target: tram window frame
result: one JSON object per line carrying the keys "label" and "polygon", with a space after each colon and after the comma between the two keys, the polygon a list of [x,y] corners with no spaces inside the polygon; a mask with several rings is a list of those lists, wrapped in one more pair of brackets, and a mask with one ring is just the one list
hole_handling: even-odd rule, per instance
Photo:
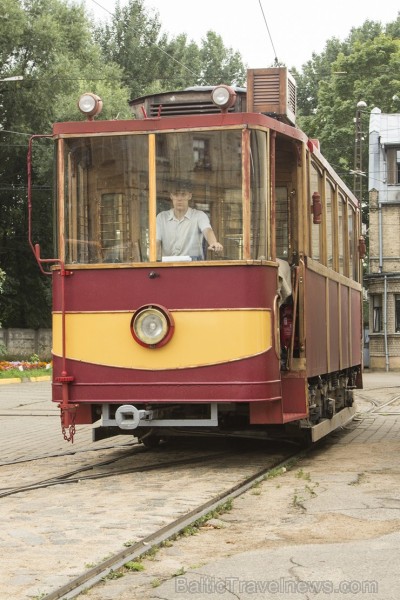
{"label": "tram window frame", "polygon": [[[268,222],[269,186],[268,156],[269,148],[269,142],[268,133],[264,131],[256,129],[250,129],[250,196],[250,217],[249,221],[250,231],[250,259],[257,260],[265,259],[269,256],[270,238],[270,227]],[[242,144],[246,144],[246,137],[242,140]],[[253,155],[259,158],[254,160]]]}
{"label": "tram window frame", "polygon": [[[320,263],[323,263],[323,230],[321,227],[322,223],[316,225],[313,221],[313,217],[311,201],[313,193],[316,192],[320,195],[322,201],[323,177],[323,169],[315,162],[311,160],[309,172],[309,195],[310,199],[309,222],[309,234],[310,254],[312,259]],[[315,172],[316,178],[314,182],[312,174]],[[318,249],[318,254],[314,251]]]}
{"label": "tram window frame", "polygon": [[[224,129],[194,130],[134,134],[90,136],[71,136],[62,140],[58,174],[64,177],[56,203],[61,214],[56,238],[63,243],[62,258],[66,264],[83,265],[91,264],[148,262],[150,258],[150,233],[155,232],[156,214],[166,208],[157,205],[164,198],[164,205],[170,204],[171,165],[176,163],[178,145],[183,162],[181,166],[188,166],[187,175],[192,183],[193,195],[192,206],[208,213],[212,228],[224,247],[223,256],[208,252],[205,244],[204,260],[265,260],[270,254],[270,179],[268,155],[269,147],[269,130],[246,128],[241,126]],[[205,139],[213,169],[207,173],[194,169],[193,140]],[[110,241],[104,242],[105,229],[113,226],[104,224],[104,199],[111,210],[113,199],[120,205],[120,226],[114,224],[115,234],[109,232]],[[118,233],[126,249],[115,250],[113,259],[105,255],[117,241]],[[179,145],[179,134],[187,134],[184,149]],[[172,147],[168,149],[167,136],[173,136]],[[160,182],[169,183],[169,187],[160,188]],[[152,214],[144,212],[144,203]],[[236,152],[228,153],[232,147],[237,148]],[[149,168],[149,164],[154,164],[154,173]],[[156,143],[149,144],[152,135]],[[179,176],[184,176],[181,168]]]}
{"label": "tram window frame", "polygon": [[[138,222],[143,193],[147,194],[149,177],[148,164],[148,135],[127,135],[121,136],[107,135],[88,137],[72,136],[63,140],[63,167],[61,172],[64,176],[63,194],[59,196],[58,202],[60,213],[64,216],[60,219],[59,240],[65,239],[63,259],[68,264],[102,264],[110,262],[122,262],[126,264],[133,262],[147,262],[148,258],[144,247],[148,248],[147,230],[139,227]],[[102,242],[102,198],[107,195],[120,196],[124,205],[124,226],[126,235],[122,235],[126,247],[123,255],[112,258],[108,258],[103,255]],[[136,164],[141,161],[134,175],[130,165]],[[78,225],[83,220],[83,229]],[[82,220],[77,213],[82,213]]]}
{"label": "tram window frame", "polygon": [[276,231],[276,257],[285,260],[289,259],[290,222],[290,213],[289,190],[287,185],[277,185],[275,189],[275,209]]}
{"label": "tram window frame", "polygon": [[[326,255],[326,265],[328,268],[337,270],[336,249],[335,234],[337,229],[335,225],[336,220],[335,201],[335,185],[329,178],[325,178],[324,192],[325,214],[325,219],[326,227],[325,225]],[[328,203],[328,196],[330,201]],[[328,190],[331,192],[328,194]]]}
{"label": "tram window frame", "polygon": [[340,192],[338,192],[337,199],[337,225],[338,247],[338,272],[343,275],[347,275],[346,262],[346,246],[345,242],[346,238],[346,199],[344,195]]}
{"label": "tram window frame", "polygon": [[357,213],[355,207],[348,201],[347,221],[348,227],[348,275],[352,280],[358,281],[359,274],[358,261],[357,236],[358,233],[357,228]]}

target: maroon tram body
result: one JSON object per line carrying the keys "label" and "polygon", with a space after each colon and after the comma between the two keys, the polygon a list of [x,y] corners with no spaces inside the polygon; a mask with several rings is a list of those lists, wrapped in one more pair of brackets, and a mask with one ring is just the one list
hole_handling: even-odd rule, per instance
{"label": "maroon tram body", "polygon": [[[56,244],[58,259],[41,260],[39,248],[29,241],[42,268],[53,261],[53,401],[59,403],[65,439],[73,438],[76,424],[94,423],[94,440],[120,433],[131,433],[150,445],[167,436],[184,432],[216,432],[228,435],[284,435],[308,432],[314,441],[346,422],[354,415],[352,388],[361,386],[361,270],[358,243],[360,235],[359,203],[322,156],[315,142],[294,126],[293,83],[285,68],[249,71],[249,90],[230,91],[229,105],[219,107],[208,100],[210,90],[199,89],[142,98],[131,103],[137,118],[129,121],[88,121],[54,124],[53,136],[57,150]],[[190,179],[192,206],[205,213],[224,249],[220,256],[205,247],[200,261],[190,256],[166,255],[160,250],[157,214],[169,208],[170,182],[183,177]],[[264,79],[286,91],[287,112],[282,110],[282,93],[276,107]]]}

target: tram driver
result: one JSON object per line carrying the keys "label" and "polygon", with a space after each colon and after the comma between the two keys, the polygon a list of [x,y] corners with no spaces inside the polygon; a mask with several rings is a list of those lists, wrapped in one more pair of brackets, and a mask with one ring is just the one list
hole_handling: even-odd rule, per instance
{"label": "tram driver", "polygon": [[217,240],[206,212],[189,207],[189,203],[192,197],[192,189],[189,181],[177,181],[171,186],[170,197],[172,204],[172,208],[161,212],[157,215],[156,222],[157,256],[165,260],[204,260],[203,239],[208,243],[208,249],[217,253],[222,252],[223,247]]}

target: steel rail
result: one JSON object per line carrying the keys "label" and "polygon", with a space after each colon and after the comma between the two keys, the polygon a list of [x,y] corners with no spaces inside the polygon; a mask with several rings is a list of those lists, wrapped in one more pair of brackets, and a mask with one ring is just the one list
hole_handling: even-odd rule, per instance
{"label": "steel rail", "polygon": [[0,468],[2,467],[25,463],[33,462],[53,458],[61,458],[67,456],[71,456],[88,453],[96,453],[102,451],[120,449],[124,449],[129,447],[136,448],[138,453],[146,451],[139,442],[127,442],[119,444],[114,444],[106,446],[96,447],[95,448],[87,447],[71,450],[54,453],[50,453],[34,456],[26,457],[22,457],[15,460],[0,462]]}
{"label": "steel rail", "polygon": [[73,475],[77,475],[82,472],[91,470],[95,468],[112,464],[121,460],[125,460],[129,455],[124,456],[111,459],[90,465],[84,466],[61,475],[36,482],[13,488],[6,488],[0,489],[0,499],[6,497],[20,493],[49,487],[57,485],[77,483],[87,480],[99,479],[138,472],[145,472],[175,466],[187,465],[214,460],[227,455],[227,452],[221,453],[213,454],[185,459],[179,459],[146,465],[113,470],[107,472],[81,476],[73,478]]}
{"label": "steel rail", "polygon": [[[390,405],[400,398],[399,393],[389,400],[385,402],[380,404],[373,398],[369,398],[362,394],[360,394],[359,397],[362,401],[369,402],[372,406],[366,410],[362,412],[357,411],[354,420],[359,421],[369,417],[373,414],[377,416],[380,414],[381,409],[385,407]],[[390,414],[394,415],[399,413],[383,413],[391,415]]]}
{"label": "steel rail", "polygon": [[272,471],[286,466],[294,460],[299,459],[311,450],[303,450],[289,455],[275,464],[262,469],[229,489],[175,520],[171,523],[129,547],[115,554],[60,588],[42,598],[42,600],[70,600],[92,587],[113,571],[124,566],[128,562],[138,558],[147,553],[153,546],[157,546],[180,532],[186,527],[192,524],[202,517],[223,504],[243,494],[257,483],[261,482]]}

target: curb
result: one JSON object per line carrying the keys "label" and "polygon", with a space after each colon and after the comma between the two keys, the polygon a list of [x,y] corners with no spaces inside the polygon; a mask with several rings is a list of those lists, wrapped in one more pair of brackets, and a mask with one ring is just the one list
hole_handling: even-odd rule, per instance
{"label": "curb", "polygon": [[4,385],[16,383],[20,383],[23,381],[19,378],[4,378],[0,379],[0,385]]}
{"label": "curb", "polygon": [[51,381],[51,376],[40,376],[36,377],[16,378],[0,378],[0,385],[4,385],[20,383],[25,382],[36,382]]}
{"label": "curb", "polygon": [[51,381],[51,376],[38,376],[36,377],[31,377],[27,379],[31,382],[38,382],[47,381]]}

